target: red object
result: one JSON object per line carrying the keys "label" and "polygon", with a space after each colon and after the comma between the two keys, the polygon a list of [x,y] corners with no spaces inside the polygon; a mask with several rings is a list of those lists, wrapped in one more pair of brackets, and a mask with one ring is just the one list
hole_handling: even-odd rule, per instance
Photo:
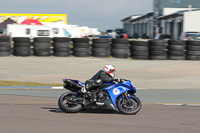
{"label": "red object", "polygon": [[123,38],[128,38],[128,35],[127,34],[123,34]]}
{"label": "red object", "polygon": [[20,24],[33,25],[44,25],[37,20],[37,19],[26,19]]}

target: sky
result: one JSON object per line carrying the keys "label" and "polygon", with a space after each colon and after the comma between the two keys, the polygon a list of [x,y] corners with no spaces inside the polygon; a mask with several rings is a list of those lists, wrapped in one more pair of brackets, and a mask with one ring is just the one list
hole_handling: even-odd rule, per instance
{"label": "sky", "polygon": [[1,5],[0,12],[1,13],[30,13],[53,14],[67,14],[68,22],[68,24],[73,24],[81,26],[88,26],[91,28],[97,28],[102,31],[109,29],[123,28],[122,23],[120,20],[126,17],[133,15],[141,14],[145,14],[153,11],[153,0],[0,0]]}

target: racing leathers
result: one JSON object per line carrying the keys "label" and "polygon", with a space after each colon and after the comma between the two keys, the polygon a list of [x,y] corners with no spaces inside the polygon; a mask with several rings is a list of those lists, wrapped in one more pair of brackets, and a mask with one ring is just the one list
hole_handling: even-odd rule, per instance
{"label": "racing leathers", "polygon": [[108,76],[110,75],[105,74],[107,73],[102,70],[101,70],[95,74],[91,79],[92,80],[94,80],[101,79],[103,83],[107,83],[115,80],[113,79],[115,78]]}
{"label": "racing leathers", "polygon": [[87,91],[95,87],[97,87],[101,85],[103,83],[107,83],[115,80],[114,79],[114,78],[109,76],[107,73],[102,70],[101,70],[97,72],[91,79],[86,81],[85,83],[86,87],[85,86],[86,91]]}

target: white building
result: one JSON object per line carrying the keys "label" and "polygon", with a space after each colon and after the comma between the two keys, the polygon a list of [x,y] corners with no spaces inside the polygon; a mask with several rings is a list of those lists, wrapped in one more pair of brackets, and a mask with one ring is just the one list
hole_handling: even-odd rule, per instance
{"label": "white building", "polygon": [[[139,16],[137,15],[129,17],[127,17],[121,20],[123,23],[124,29],[130,37],[134,37],[134,33],[138,35],[138,37],[143,38],[148,38],[152,39],[153,38],[158,34],[170,34],[174,39],[178,39],[181,33],[185,31],[198,31],[199,21],[200,15],[199,11],[200,5],[200,0],[154,0],[154,4],[153,7],[154,12]],[[134,18],[132,17],[137,17],[138,18]]]}
{"label": "white building", "polygon": [[175,13],[158,17],[159,21],[160,19],[161,24],[160,28],[162,29],[161,32],[161,34],[171,34],[174,39],[179,39],[180,36],[182,32],[200,32],[200,9],[195,9],[197,10],[191,10],[179,11]]}

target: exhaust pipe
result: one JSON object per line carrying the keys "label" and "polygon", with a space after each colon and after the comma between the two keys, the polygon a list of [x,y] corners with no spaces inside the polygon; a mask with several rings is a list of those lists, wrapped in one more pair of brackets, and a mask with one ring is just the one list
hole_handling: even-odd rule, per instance
{"label": "exhaust pipe", "polygon": [[81,86],[77,83],[68,79],[63,79],[63,81],[65,84],[65,86],[63,87],[68,88],[79,89],[83,86]]}

